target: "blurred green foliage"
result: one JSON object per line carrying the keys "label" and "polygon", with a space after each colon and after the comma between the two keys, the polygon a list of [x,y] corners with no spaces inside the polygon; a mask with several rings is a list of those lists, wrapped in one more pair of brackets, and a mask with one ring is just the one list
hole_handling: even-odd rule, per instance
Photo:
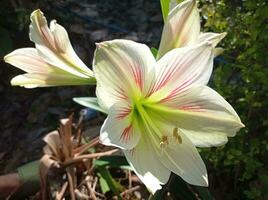
{"label": "blurred green foliage", "polygon": [[209,1],[201,0],[199,5],[201,9],[204,31],[223,32],[229,33],[220,44],[225,50],[223,54],[215,60],[215,67],[212,79],[210,85],[226,98],[238,113],[246,127],[241,130],[234,138],[230,138],[228,143],[223,147],[207,149],[202,149],[202,157],[207,160],[210,182],[210,188],[216,198],[219,194],[224,199],[268,199],[268,193],[267,187],[268,179],[268,101],[268,30],[268,2],[265,0],[246,0],[242,1],[236,0],[232,1],[226,0]]}

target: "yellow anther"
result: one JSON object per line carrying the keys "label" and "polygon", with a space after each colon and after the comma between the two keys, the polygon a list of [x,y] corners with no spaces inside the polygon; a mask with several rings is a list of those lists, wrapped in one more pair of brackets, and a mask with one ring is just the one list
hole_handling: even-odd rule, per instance
{"label": "yellow anther", "polygon": [[161,152],[162,154],[164,150],[167,144],[168,145],[169,144],[168,137],[169,136],[162,136],[162,138],[160,144]]}
{"label": "yellow anther", "polygon": [[177,143],[178,142],[180,144],[182,144],[182,139],[179,133],[179,132],[178,128],[174,128],[173,131],[173,137]]}

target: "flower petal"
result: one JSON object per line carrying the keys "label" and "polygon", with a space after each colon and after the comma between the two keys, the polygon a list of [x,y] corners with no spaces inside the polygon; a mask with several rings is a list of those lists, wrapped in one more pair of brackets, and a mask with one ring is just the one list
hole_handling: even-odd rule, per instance
{"label": "flower petal", "polygon": [[195,86],[181,93],[181,94],[162,103],[166,108],[154,108],[162,111],[159,112],[165,112],[164,120],[168,121],[169,123],[176,124],[177,127],[181,129],[184,134],[196,145],[205,147],[212,146],[217,146],[226,143],[227,139],[226,136],[230,137],[234,136],[239,129],[244,126],[241,122],[237,114],[230,104],[214,90],[206,86]]}
{"label": "flower petal", "polygon": [[89,79],[77,77],[66,73],[65,75],[64,73],[58,74],[36,73],[27,73],[25,74],[19,75],[15,77],[11,80],[11,85],[16,86],[22,86],[26,88],[45,87],[57,86],[68,85],[84,85],[93,84],[95,81],[93,79],[87,78]]}
{"label": "flower petal", "polygon": [[146,45],[127,40],[114,40],[97,44],[97,48],[94,56],[93,67],[97,81],[97,88],[96,93],[99,100],[100,105],[107,110],[116,102],[122,100],[127,99],[131,96],[139,95],[141,91],[148,87],[150,81],[150,77],[153,77],[148,75],[148,71],[154,66],[155,60],[150,50]]}
{"label": "flower petal", "polygon": [[[179,135],[181,142],[171,141],[166,146],[161,149],[160,145],[154,145],[157,155],[162,163],[164,165],[170,170],[179,176],[187,182],[194,185],[203,186],[208,186],[208,183],[206,167],[199,154],[197,150],[188,138],[184,134],[180,132]],[[165,125],[165,131],[173,132],[173,127]],[[172,138],[175,140],[177,138]]]}
{"label": "flower petal", "polygon": [[45,61],[56,67],[80,77],[86,78],[93,75],[92,71],[86,67],[86,66],[80,59],[76,54],[73,49],[69,40],[68,35],[65,29],[61,26],[57,24],[54,19],[51,23],[51,28],[49,29],[47,25],[47,21],[42,12],[38,9],[38,10],[34,11],[31,16],[30,33],[29,35],[31,40],[35,43],[36,47],[40,56],[42,56]]}
{"label": "flower petal", "polygon": [[170,99],[177,95],[181,92],[188,88],[192,85],[199,84],[204,85],[208,83],[212,71],[213,65],[213,57],[212,44],[206,42],[201,44],[193,46],[186,47],[174,49],[166,54],[157,62],[157,66],[154,70],[156,71],[156,79],[148,95],[153,95],[152,99],[161,97],[163,101]]}
{"label": "flower petal", "polygon": [[10,64],[26,72],[31,73],[47,73],[51,72],[56,71],[55,67],[52,66],[45,62],[39,55],[36,49],[34,48],[23,48],[15,50],[4,57],[5,62]]}
{"label": "flower petal", "polygon": [[199,12],[197,8],[195,0],[186,0],[179,4],[169,12],[169,14],[163,29],[162,35],[158,52],[157,59],[159,59],[166,53],[171,50],[175,48],[193,44],[195,44],[197,40],[198,36],[200,32],[200,21]]}
{"label": "flower petal", "polygon": [[154,106],[144,106],[145,112],[143,118],[144,126],[146,129],[146,135],[149,139],[146,142],[148,148],[153,148],[157,156],[164,166],[165,166],[171,171],[180,176],[189,183],[194,185],[207,186],[208,184],[206,168],[197,150],[193,145],[189,139],[177,128],[175,128],[176,123],[174,123],[174,119],[169,121],[170,118],[165,118],[165,115],[169,112],[163,112],[163,113],[159,110],[153,110]]}
{"label": "flower petal", "polygon": [[208,41],[212,43],[213,47],[216,47],[219,42],[228,34],[224,32],[225,33],[219,33],[207,32],[205,33],[201,33],[198,38],[198,43],[201,43],[205,41]]}
{"label": "flower petal", "polygon": [[108,116],[103,125],[100,132],[100,141],[105,145],[118,147],[122,149],[131,149],[135,147],[139,141],[141,136],[139,130],[139,129],[135,121],[132,116],[132,109],[128,103],[129,102],[125,102],[121,101],[123,102],[118,102],[112,106],[109,110],[109,112]]}
{"label": "flower petal", "polygon": [[146,138],[142,138],[137,146],[132,150],[124,151],[126,157],[128,161],[134,170],[135,172],[141,180],[146,186],[150,192],[154,193],[159,189],[161,189],[161,184],[165,184],[168,180],[170,175],[170,170],[167,169],[158,159],[156,154],[150,144],[150,141],[147,141]]}

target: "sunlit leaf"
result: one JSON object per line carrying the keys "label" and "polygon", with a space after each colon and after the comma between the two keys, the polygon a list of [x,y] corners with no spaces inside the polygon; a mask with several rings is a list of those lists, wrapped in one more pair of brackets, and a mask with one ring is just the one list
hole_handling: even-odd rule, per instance
{"label": "sunlit leaf", "polygon": [[95,163],[93,163],[95,167],[103,167],[107,166],[114,167],[119,167],[123,169],[125,169],[132,170],[132,169],[129,165],[125,157],[121,156],[106,156],[108,157],[103,157],[98,159],[93,162]]}
{"label": "sunlit leaf", "polygon": [[118,199],[122,200],[121,199],[123,198],[120,197],[120,193],[124,190],[124,187],[113,178],[110,173],[106,167],[99,167],[98,170],[100,172],[100,176],[106,181],[107,185],[104,189],[107,190],[109,188],[113,193],[117,195]]}
{"label": "sunlit leaf", "polygon": [[89,108],[92,108],[93,109],[101,112],[107,114],[107,112],[100,107],[98,103],[97,98],[93,97],[76,97],[72,99],[74,100],[72,101],[74,101],[79,104]]}
{"label": "sunlit leaf", "polygon": [[158,51],[158,49],[157,49],[153,47],[152,46],[151,51],[152,53],[155,58],[156,58]]}
{"label": "sunlit leaf", "polygon": [[163,18],[164,22],[165,22],[168,15],[169,10],[169,6],[170,0],[160,0],[162,13]]}

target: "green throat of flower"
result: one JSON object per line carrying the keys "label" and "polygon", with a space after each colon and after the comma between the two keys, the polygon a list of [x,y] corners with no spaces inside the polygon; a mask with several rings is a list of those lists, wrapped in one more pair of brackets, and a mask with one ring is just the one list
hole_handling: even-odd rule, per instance
{"label": "green throat of flower", "polygon": [[[161,149],[162,153],[168,145],[175,145],[182,144],[182,138],[180,134],[180,130],[176,127],[165,126],[161,121],[162,117],[168,114],[168,109],[163,106],[148,99],[144,98],[140,98],[135,100],[132,104],[132,111],[130,120],[133,125],[141,131],[142,137],[146,138],[150,138],[150,139],[157,147]],[[168,131],[167,128],[168,127]]]}

